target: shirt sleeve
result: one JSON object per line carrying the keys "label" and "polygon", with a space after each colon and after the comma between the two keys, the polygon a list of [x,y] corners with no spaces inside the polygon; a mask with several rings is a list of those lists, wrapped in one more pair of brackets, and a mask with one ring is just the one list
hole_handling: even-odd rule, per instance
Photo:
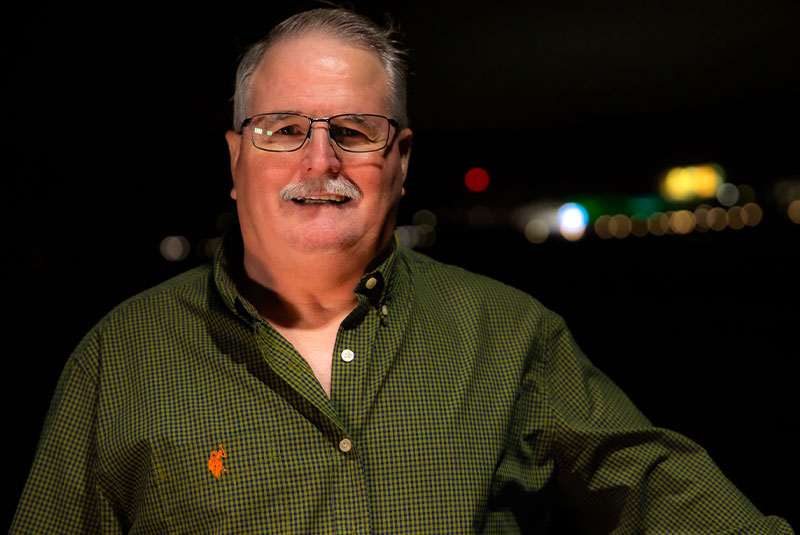
{"label": "shirt sleeve", "polygon": [[556,483],[572,514],[578,513],[583,533],[597,533],[766,534],[793,534],[791,527],[781,518],[763,516],[749,500],[724,476],[703,448],[680,434],[653,426],[634,406],[622,391],[584,356],[559,316],[549,317],[542,369],[544,387],[551,411],[551,422],[555,429],[553,451]]}
{"label": "shirt sleeve", "polygon": [[96,412],[98,392],[96,380],[81,367],[73,355],[64,368],[48,411],[33,463],[10,529],[10,534],[45,533],[74,534],[123,533],[109,504],[99,490],[96,471]]}

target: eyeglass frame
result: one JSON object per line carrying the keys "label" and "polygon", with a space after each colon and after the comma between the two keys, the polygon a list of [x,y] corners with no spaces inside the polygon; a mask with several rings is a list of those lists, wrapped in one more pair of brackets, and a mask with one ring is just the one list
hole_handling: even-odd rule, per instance
{"label": "eyeglass frame", "polygon": [[[390,139],[392,139],[391,130],[393,126],[395,130],[395,134],[401,129],[398,121],[392,118],[377,114],[349,113],[339,114],[325,118],[314,118],[303,114],[292,112],[267,112],[254,115],[244,119],[241,125],[242,131],[257,117],[269,115],[291,115],[305,118],[309,120],[309,125],[307,133],[303,141],[297,148],[285,150],[266,149],[256,145],[252,130],[250,136],[252,145],[259,150],[270,152],[294,152],[300,150],[310,138],[314,122],[326,122],[328,125],[328,134],[329,140],[332,140],[337,147],[344,151],[352,153],[363,153],[376,152],[385,149],[389,144]],[[342,147],[336,139],[330,136],[331,120],[347,116],[374,117],[382,118],[387,120],[390,126],[384,145],[378,148],[366,150],[353,150]]]}

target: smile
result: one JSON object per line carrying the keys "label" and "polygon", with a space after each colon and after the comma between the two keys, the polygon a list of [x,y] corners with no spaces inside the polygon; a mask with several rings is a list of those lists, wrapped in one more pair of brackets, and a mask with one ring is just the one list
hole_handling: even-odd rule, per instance
{"label": "smile", "polygon": [[318,196],[308,196],[292,198],[293,201],[300,204],[322,204],[327,203],[341,204],[350,200],[349,197],[337,195],[320,195]]}

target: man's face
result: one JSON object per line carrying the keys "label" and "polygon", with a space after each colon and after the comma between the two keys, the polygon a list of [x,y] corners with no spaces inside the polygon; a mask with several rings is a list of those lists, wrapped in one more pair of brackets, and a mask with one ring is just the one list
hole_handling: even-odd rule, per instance
{"label": "man's face", "polygon": [[[344,152],[330,140],[325,122],[314,122],[311,136],[299,150],[292,152],[268,152],[257,149],[251,142],[249,129],[245,128],[243,135],[227,132],[233,179],[232,196],[237,202],[246,257],[256,261],[265,258],[264,252],[269,251],[272,256],[294,251],[315,253],[346,252],[377,254],[390,240],[407,168],[411,135],[410,129],[390,133],[390,144],[382,151],[363,153]],[[265,54],[252,79],[247,116],[271,112],[294,112],[318,118],[347,113],[364,113],[391,116],[387,106],[389,90],[386,72],[375,53],[324,36],[313,34],[276,43]],[[361,199],[350,199],[344,202],[307,203],[292,199],[281,199],[279,192],[288,185],[323,178],[351,182],[362,194]]]}

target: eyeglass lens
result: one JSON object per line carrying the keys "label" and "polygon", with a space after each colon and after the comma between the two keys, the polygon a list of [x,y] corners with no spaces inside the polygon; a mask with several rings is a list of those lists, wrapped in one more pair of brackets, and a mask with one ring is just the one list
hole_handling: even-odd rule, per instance
{"label": "eyeglass lens", "polygon": [[[359,152],[378,150],[385,146],[388,139],[390,123],[386,117],[354,114],[333,117],[329,121],[329,134],[338,146],[345,150]],[[300,148],[307,137],[312,122],[307,117],[300,115],[275,113],[256,116],[252,120],[252,138],[255,145],[260,148],[273,151],[292,151]]]}

